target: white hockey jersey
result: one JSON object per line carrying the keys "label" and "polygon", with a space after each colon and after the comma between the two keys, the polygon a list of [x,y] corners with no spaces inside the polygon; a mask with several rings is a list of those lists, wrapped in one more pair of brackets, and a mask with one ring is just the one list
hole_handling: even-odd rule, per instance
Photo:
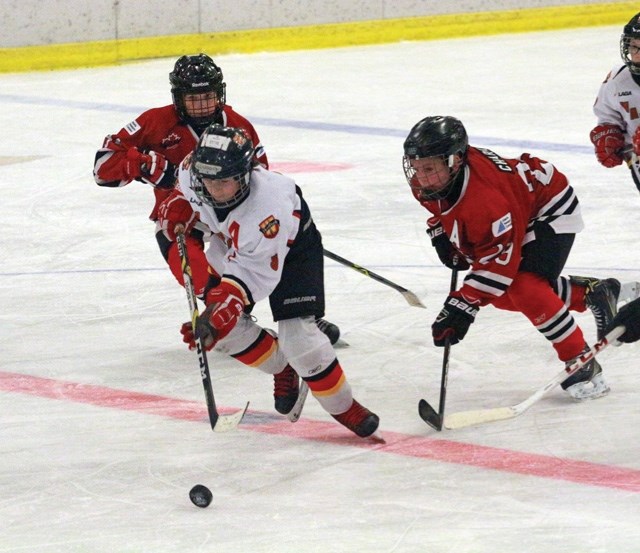
{"label": "white hockey jersey", "polygon": [[631,145],[633,136],[640,123],[640,86],[634,81],[628,68],[624,65],[613,68],[609,73],[600,88],[593,109],[594,114],[596,115],[598,124],[609,124],[618,126],[624,132],[626,145]]}
{"label": "white hockey jersey", "polygon": [[208,261],[224,279],[229,280],[237,287],[244,291],[246,304],[259,301],[269,296],[280,282],[284,261],[300,227],[301,199],[296,190],[296,183],[289,177],[258,167],[254,168],[251,175],[249,196],[238,206],[232,209],[223,221],[219,221],[213,207],[202,202],[192,189],[189,169],[183,163],[179,172],[179,188],[203,221],[214,233],[220,233],[226,240],[228,248],[220,249],[224,242],[213,238],[207,251]]}

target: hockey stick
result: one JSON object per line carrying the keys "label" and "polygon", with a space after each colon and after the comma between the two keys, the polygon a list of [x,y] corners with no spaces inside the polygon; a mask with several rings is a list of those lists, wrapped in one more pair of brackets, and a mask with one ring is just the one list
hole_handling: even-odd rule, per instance
{"label": "hockey stick", "polygon": [[369,270],[346,259],[324,248],[323,252],[325,256],[335,261],[353,269],[364,275],[369,277],[383,284],[392,288],[401,293],[407,302],[412,306],[423,308],[427,308],[425,306],[416,295],[416,294],[405,288]]}
{"label": "hockey stick", "polygon": [[[441,380],[440,390],[439,407],[438,413],[425,399],[420,399],[418,407],[420,416],[426,423],[437,431],[441,431],[443,425],[446,395],[448,380],[449,356],[451,345],[448,336],[445,340],[443,356]],[[456,290],[458,277],[458,268],[452,269],[450,285],[450,293]]]}
{"label": "hockey stick", "polygon": [[633,145],[628,145],[617,151],[625,160],[628,166],[630,166],[638,161],[638,155],[635,153]]}
{"label": "hockey stick", "polygon": [[515,418],[521,415],[548,393],[552,389],[578,371],[625,332],[625,328],[621,326],[614,329],[602,339],[593,345],[588,351],[583,354],[571,365],[564,369],[548,382],[525,400],[512,406],[458,412],[447,416],[444,422],[445,427],[449,429],[456,429],[479,424]]}
{"label": "hockey stick", "polygon": [[192,273],[187,252],[183,226],[179,225],[175,228],[178,250],[180,256],[185,289],[187,296],[198,357],[200,370],[207,406],[210,423],[213,431],[220,432],[235,430],[245,414],[249,404],[248,402],[244,409],[228,415],[221,415],[217,410],[214,396],[206,352],[199,337],[195,331],[197,319],[199,314],[192,278]]}
{"label": "hockey stick", "polygon": [[309,390],[307,383],[301,379],[298,398],[291,411],[287,415],[287,417],[290,422],[295,423],[299,419],[305,403]]}

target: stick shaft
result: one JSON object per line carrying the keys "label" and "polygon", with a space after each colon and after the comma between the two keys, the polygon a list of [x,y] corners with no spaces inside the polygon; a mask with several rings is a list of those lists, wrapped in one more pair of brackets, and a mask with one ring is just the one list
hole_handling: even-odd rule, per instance
{"label": "stick shaft", "polygon": [[444,422],[445,427],[449,429],[456,429],[488,422],[492,422],[514,418],[520,416],[546,395],[551,390],[577,372],[625,332],[624,327],[617,327],[601,340],[596,343],[586,352],[579,357],[572,365],[558,373],[558,374],[520,403],[510,406],[457,412],[447,416]]}
{"label": "stick shaft", "polygon": [[424,308],[426,308],[419,299],[413,292],[373,272],[368,269],[338,255],[326,249],[323,250],[324,256],[337,262],[353,269],[362,274],[387,286],[401,293],[408,303],[413,306]]}
{"label": "stick shaft", "polygon": [[[450,347],[451,349],[450,339],[446,337],[443,355],[439,403],[438,413],[425,399],[420,399],[418,409],[420,417],[430,426],[436,430],[441,432],[444,422],[444,416],[448,378]],[[452,269],[450,284],[450,294],[457,289],[458,273],[458,269]]]}
{"label": "stick shaft", "polygon": [[213,392],[206,351],[200,339],[195,332],[197,319],[199,315],[196,296],[193,285],[191,268],[188,256],[184,234],[179,228],[176,228],[176,235],[178,250],[181,260],[182,270],[184,282],[184,286],[187,295],[192,325],[194,330],[196,347],[199,363],[200,372],[206,401],[211,428],[214,430],[219,417]]}
{"label": "stick shaft", "polygon": [[[449,337],[446,341],[443,354],[443,358],[440,393],[439,404],[439,430],[441,430],[444,419],[444,416],[448,379],[449,359],[451,346]],[[454,268],[451,273],[450,286],[450,294],[457,289],[458,275],[458,269]]]}

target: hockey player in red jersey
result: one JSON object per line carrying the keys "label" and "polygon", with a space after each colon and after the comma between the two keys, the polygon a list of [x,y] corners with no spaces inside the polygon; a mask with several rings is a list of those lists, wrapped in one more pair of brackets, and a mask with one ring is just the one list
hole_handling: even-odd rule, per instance
{"label": "hockey player in red jersey", "polygon": [[[323,242],[300,189],[292,179],[255,164],[254,149],[249,137],[242,129],[212,125],[205,130],[193,154],[184,160],[179,171],[179,184],[174,193],[176,200],[191,204],[212,233],[223,237],[226,241],[212,241],[206,253],[219,278],[213,278],[205,293],[206,308],[196,322],[196,331],[204,347],[217,349],[250,366],[256,366],[266,373],[290,372],[295,379],[293,389],[298,390],[298,375],[302,377],[321,406],[339,422],[361,437],[371,436],[379,426],[379,417],[353,399],[350,386],[328,338],[317,327],[315,320],[324,314]],[[278,340],[257,324],[247,313],[254,304],[268,298],[274,321],[278,322]],[[175,236],[176,225],[190,225],[180,209],[168,209],[161,212],[160,221],[170,234]],[[286,412],[293,407],[286,396],[276,397],[276,410]],[[181,329],[186,342],[193,346],[194,330],[191,321]],[[219,256],[219,244],[226,244],[224,256]]]}
{"label": "hockey player in red jersey", "polygon": [[[460,289],[450,294],[432,326],[432,334],[435,345],[455,344],[462,340],[482,307],[489,304],[501,309],[521,312],[552,345],[561,361],[569,364],[586,349],[585,337],[569,310],[583,312],[587,307],[593,311],[600,339],[616,313],[620,284],[617,280],[560,276],[573,244],[575,234],[583,228],[579,202],[566,177],[550,163],[525,153],[516,159],[506,159],[489,150],[469,146],[466,130],[458,118],[435,116],[422,119],[411,130],[404,143],[404,171],[414,197],[433,215],[428,222],[428,232],[441,260],[446,266],[470,269]],[[610,392],[600,365],[595,359],[563,383],[562,387],[575,399],[597,398]]]}
{"label": "hockey player in red jersey", "polygon": [[[106,136],[102,147],[95,156],[94,175],[97,184],[106,187],[122,187],[135,180],[151,185],[156,199],[149,218],[156,223],[156,237],[161,253],[178,282],[183,284],[180,260],[175,242],[170,241],[157,223],[159,206],[174,188],[177,168],[186,155],[193,150],[203,130],[210,124],[214,122],[243,128],[256,145],[256,160],[268,168],[268,160],[256,131],[251,123],[226,103],[226,87],[221,69],[205,54],[180,57],[169,75],[173,104],[147,110],[115,134]],[[207,263],[203,249],[203,229],[197,223],[187,238],[187,248],[193,268],[194,286],[197,294],[201,294],[208,278]]]}
{"label": "hockey player in red jersey", "polygon": [[597,125],[590,133],[591,140],[594,145],[596,157],[599,163],[608,168],[612,168],[626,163],[631,171],[631,175],[636,187],[640,190],[640,109],[640,13],[638,13],[624,26],[620,41],[620,52],[624,65],[612,68],[601,85],[592,110],[597,118]]}

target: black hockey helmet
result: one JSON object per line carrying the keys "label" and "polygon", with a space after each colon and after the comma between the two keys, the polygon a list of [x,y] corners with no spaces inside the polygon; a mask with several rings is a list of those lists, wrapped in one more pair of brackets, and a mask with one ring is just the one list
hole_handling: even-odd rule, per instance
{"label": "black hockey helmet", "polygon": [[[190,170],[192,188],[200,200],[215,208],[233,208],[243,201],[249,194],[249,185],[255,150],[251,140],[242,129],[213,124],[204,131],[199,140],[192,157]],[[233,178],[239,183],[240,187],[234,197],[223,202],[216,201],[206,188],[202,180],[204,178],[214,180]]]}
{"label": "black hockey helmet", "polygon": [[633,39],[640,39],[640,13],[636,13],[624,27],[620,40],[620,53],[623,61],[633,75],[640,75],[640,65],[632,62],[629,51],[630,41]]}
{"label": "black hockey helmet", "polygon": [[[169,75],[173,102],[181,119],[185,122],[201,129],[214,122],[215,119],[226,103],[226,85],[223,79],[223,74],[221,70],[208,55],[201,53],[197,55],[184,55],[177,60],[173,70]],[[215,112],[199,116],[187,113],[184,98],[186,94],[198,94],[205,92],[215,92],[218,102]]]}
{"label": "black hockey helmet", "polygon": [[[430,116],[421,120],[412,128],[404,142],[403,169],[408,182],[417,199],[424,200],[445,199],[450,192],[454,181],[464,165],[468,148],[468,135],[461,121],[451,116]],[[411,160],[438,156],[443,159],[449,168],[449,178],[445,187],[437,191],[428,191],[419,187],[415,178],[415,171],[411,164]],[[463,162],[454,167],[454,158],[458,154]]]}

